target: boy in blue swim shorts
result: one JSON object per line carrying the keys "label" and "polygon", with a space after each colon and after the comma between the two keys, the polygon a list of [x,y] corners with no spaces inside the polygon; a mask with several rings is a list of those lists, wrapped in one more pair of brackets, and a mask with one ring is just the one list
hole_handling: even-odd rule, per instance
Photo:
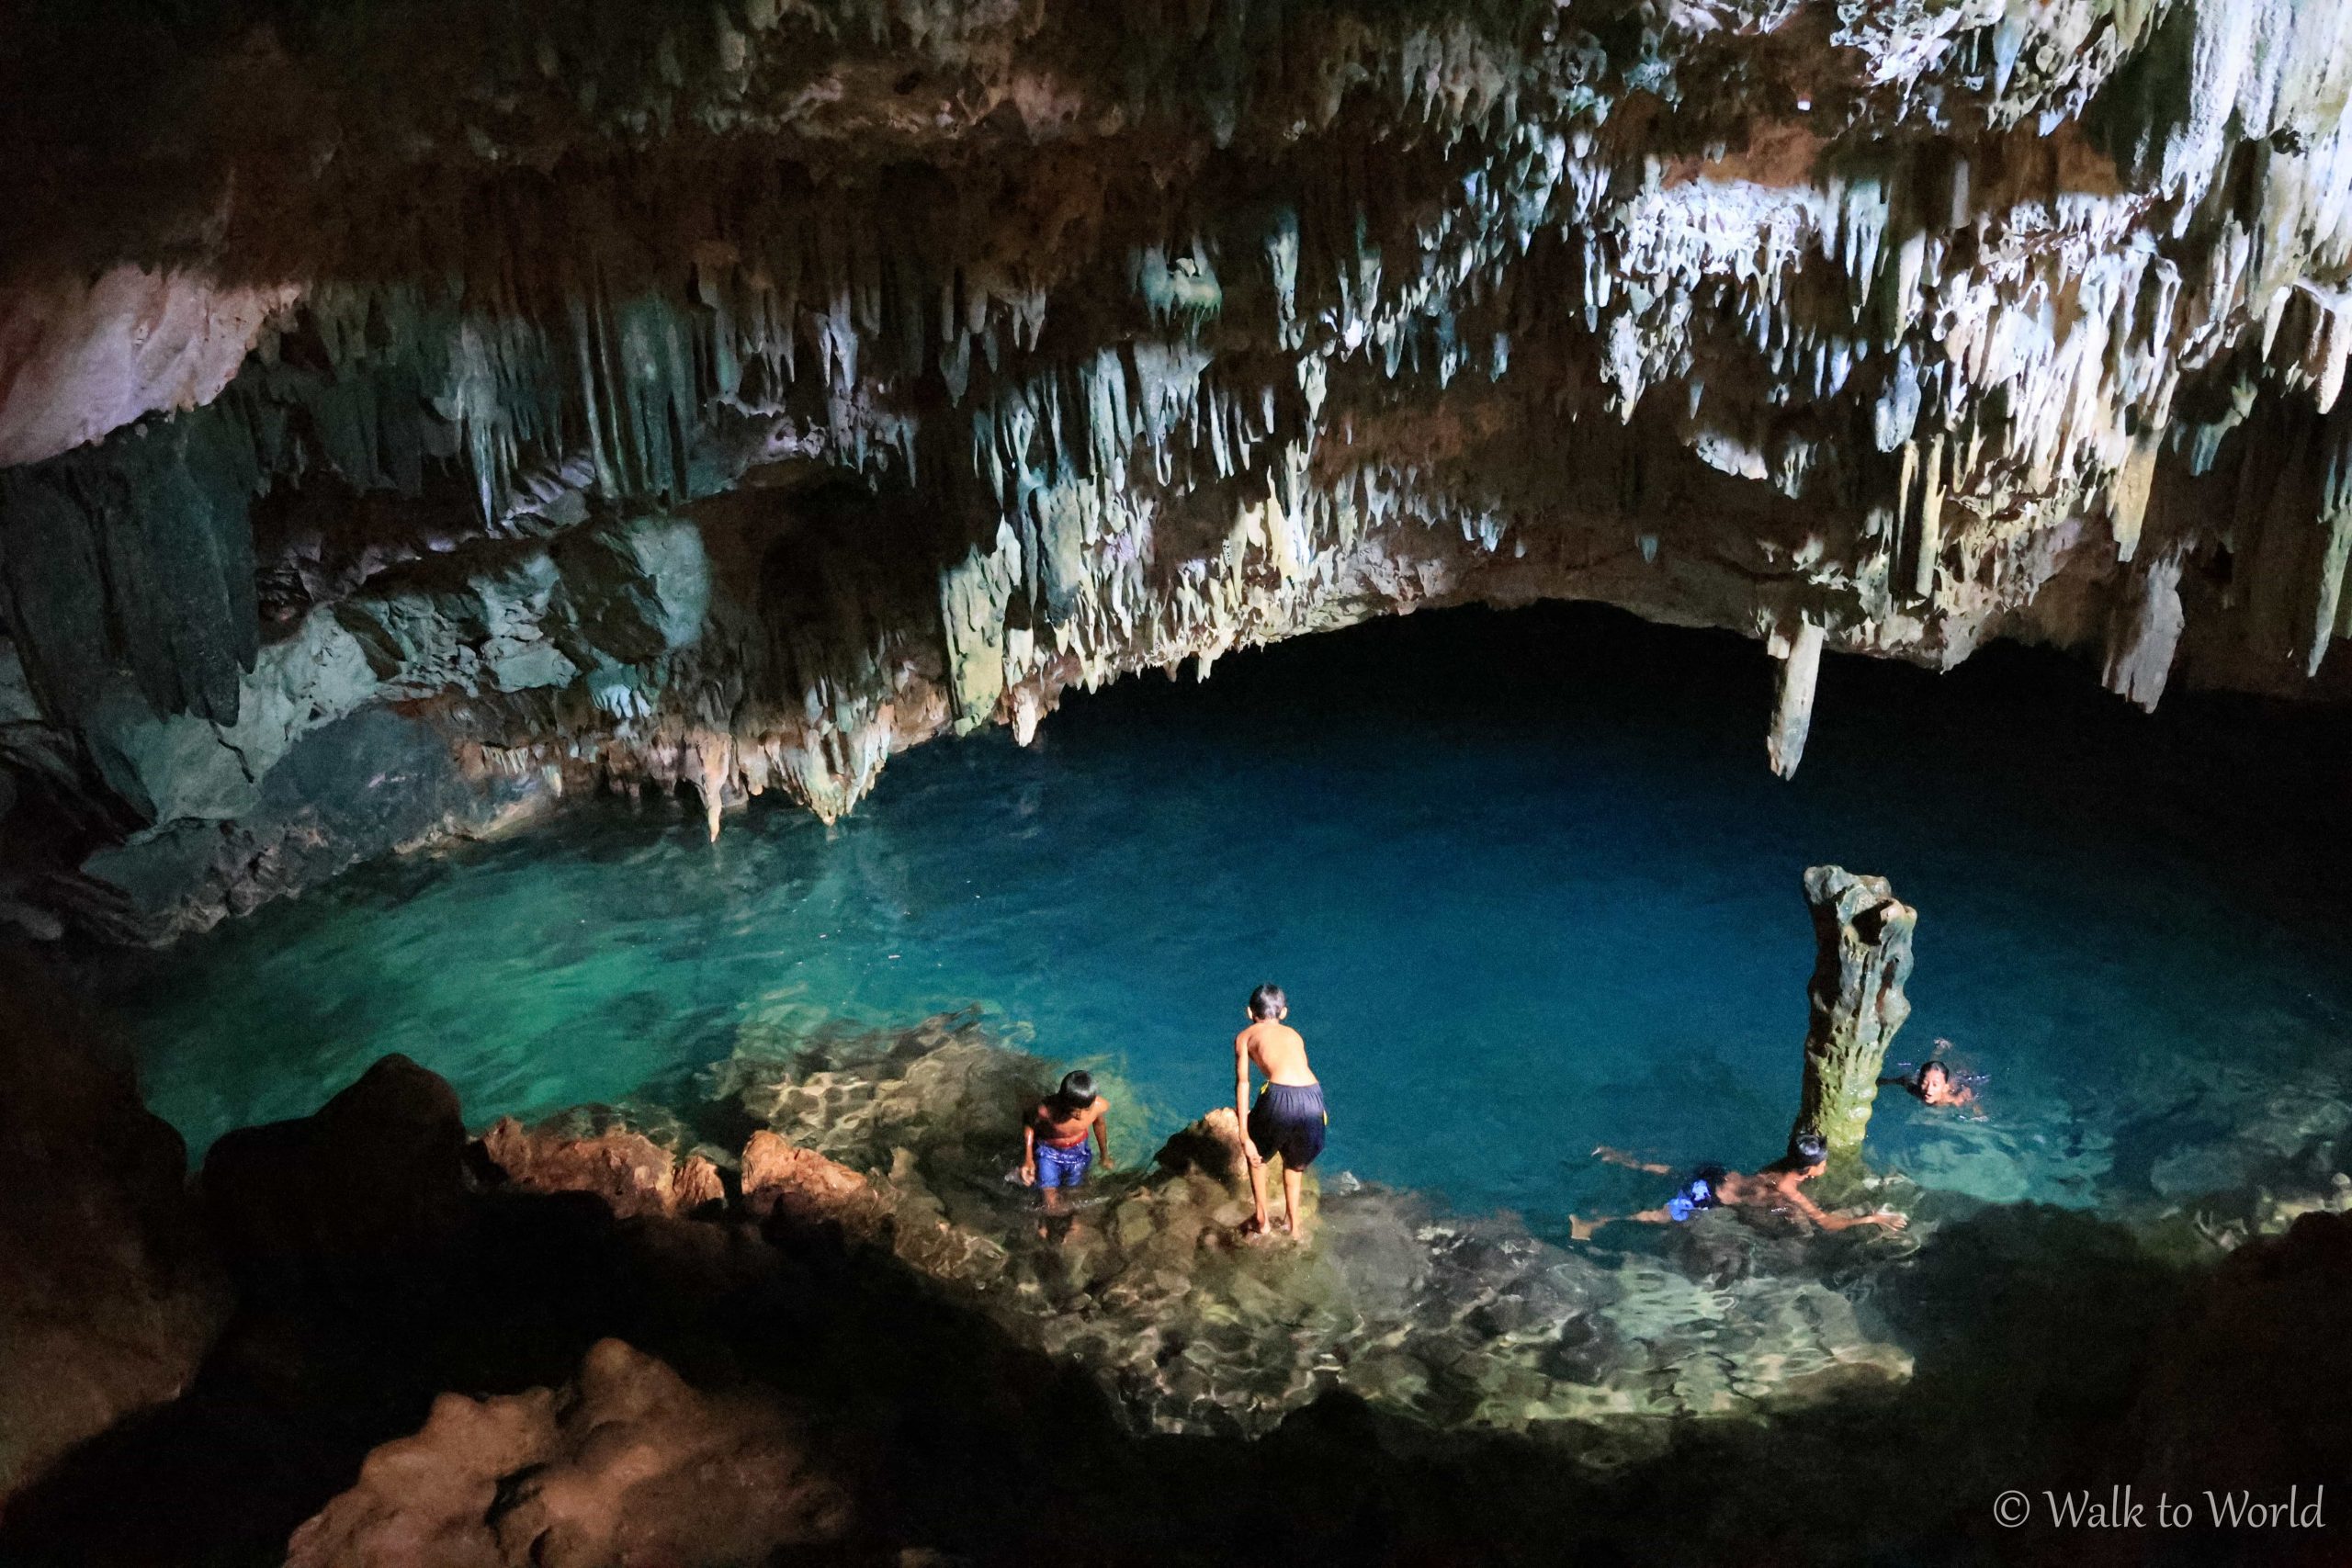
{"label": "boy in blue swim shorts", "polygon": [[1090,1073],[1074,1071],[1065,1076],[1057,1090],[1036,1104],[1023,1126],[1024,1150],[1022,1170],[1023,1184],[1042,1189],[1047,1213],[1060,1213],[1062,1193],[1083,1184],[1092,1160],[1087,1139],[1092,1134],[1106,1171],[1114,1166],[1107,1146],[1107,1100],[1096,1091]]}
{"label": "boy in blue swim shorts", "polygon": [[[1286,1227],[1295,1240],[1306,1240],[1302,1175],[1324,1147],[1329,1121],[1319,1083],[1309,1066],[1302,1036],[1285,1024],[1288,1002],[1281,987],[1267,983],[1253,989],[1248,1003],[1249,1026],[1235,1038],[1237,1112],[1245,1129],[1244,1148],[1256,1211],[1247,1234],[1264,1234],[1269,1228],[1263,1161],[1276,1156],[1283,1162]],[[1250,1070],[1253,1063],[1268,1080],[1254,1106],[1249,1100]]]}

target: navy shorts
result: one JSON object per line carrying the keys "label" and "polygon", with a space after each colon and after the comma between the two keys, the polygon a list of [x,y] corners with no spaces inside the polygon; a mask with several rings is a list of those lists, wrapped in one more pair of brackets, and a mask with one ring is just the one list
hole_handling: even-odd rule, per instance
{"label": "navy shorts", "polygon": [[1295,1085],[1266,1084],[1250,1111],[1248,1126],[1250,1140],[1263,1158],[1280,1158],[1288,1171],[1305,1170],[1324,1149],[1329,1119],[1319,1084]]}
{"label": "navy shorts", "polygon": [[1034,1145],[1038,1185],[1039,1189],[1075,1188],[1083,1182],[1091,1167],[1091,1149],[1086,1141],[1069,1147],[1059,1147],[1039,1141]]}

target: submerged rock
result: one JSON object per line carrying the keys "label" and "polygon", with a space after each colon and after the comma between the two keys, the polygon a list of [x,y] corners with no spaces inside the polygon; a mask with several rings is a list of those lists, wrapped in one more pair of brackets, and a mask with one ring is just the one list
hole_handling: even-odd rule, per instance
{"label": "submerged rock", "polygon": [[[1363,1187],[1335,1194],[1309,1177],[1313,1244],[1242,1240],[1250,1208],[1232,1110],[1220,1107],[1168,1139],[1149,1169],[1098,1174],[1068,1222],[1042,1221],[1028,1196],[1001,1179],[1018,1144],[1020,1109],[1052,1077],[1045,1063],[990,1043],[976,1019],[950,1014],[904,1032],[828,1032],[797,1065],[776,1043],[720,1069],[715,1080],[791,1131],[791,1141],[755,1135],[759,1167],[792,1172],[779,1186],[820,1216],[862,1201],[817,1150],[867,1170],[899,1258],[971,1297],[1013,1335],[1086,1365],[1143,1427],[1168,1431],[1264,1433],[1324,1393],[1345,1390],[1441,1426],[1512,1429],[1630,1416],[1722,1413],[1831,1395],[1860,1381],[1891,1384],[1909,1375],[1910,1356],[1870,1331],[1847,1298],[1820,1280],[1804,1246],[1757,1235],[1725,1214],[1678,1232],[1665,1256],[1560,1250],[1510,1220],[1448,1217],[1411,1196]],[[1702,1231],[1716,1235],[1716,1257],[1692,1250]],[[755,1192],[753,1151],[746,1150],[744,1192]]]}

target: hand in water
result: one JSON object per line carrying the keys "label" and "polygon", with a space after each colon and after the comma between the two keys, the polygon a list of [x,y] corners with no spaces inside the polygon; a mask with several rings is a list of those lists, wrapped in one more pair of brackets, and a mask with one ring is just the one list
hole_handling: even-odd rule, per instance
{"label": "hand in water", "polygon": [[1868,1223],[1874,1223],[1890,1231],[1902,1231],[1907,1224],[1907,1216],[1894,1211],[1882,1211],[1864,1217]]}
{"label": "hand in water", "polygon": [[1114,1160],[1105,1152],[1101,1156],[1100,1162],[1101,1168],[1106,1171],[1114,1168]]}

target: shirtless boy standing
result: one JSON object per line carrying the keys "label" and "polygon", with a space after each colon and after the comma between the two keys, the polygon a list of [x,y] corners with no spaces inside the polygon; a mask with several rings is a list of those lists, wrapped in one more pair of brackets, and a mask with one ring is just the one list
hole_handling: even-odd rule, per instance
{"label": "shirtless boy standing", "polygon": [[1096,1091],[1091,1074],[1075,1070],[1064,1076],[1057,1089],[1036,1104],[1023,1124],[1024,1149],[1021,1176],[1023,1185],[1043,1188],[1046,1211],[1050,1214],[1061,1213],[1063,1195],[1084,1183],[1091,1160],[1087,1140],[1091,1134],[1106,1171],[1114,1165],[1107,1147],[1108,1100]]}
{"label": "shirtless boy standing", "polygon": [[[1269,1228],[1264,1163],[1270,1156],[1283,1161],[1286,1228],[1295,1240],[1306,1239],[1302,1201],[1303,1173],[1323,1149],[1329,1122],[1320,1086],[1309,1066],[1302,1036],[1284,1023],[1288,1005],[1281,987],[1269,984],[1256,987],[1248,1001],[1249,1025],[1235,1038],[1236,1110],[1244,1128],[1244,1145],[1256,1214],[1246,1234],[1264,1234]],[[1253,1062],[1268,1080],[1254,1106],[1250,1100],[1250,1068]]]}

